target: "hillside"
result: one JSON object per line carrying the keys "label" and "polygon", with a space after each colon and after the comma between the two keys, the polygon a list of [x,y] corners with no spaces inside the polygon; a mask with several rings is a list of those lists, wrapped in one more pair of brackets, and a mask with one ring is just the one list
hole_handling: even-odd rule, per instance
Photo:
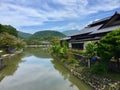
{"label": "hillside", "polygon": [[27,33],[19,31],[18,32],[18,37],[25,40],[29,39],[32,35],[32,34]]}
{"label": "hillside", "polygon": [[67,36],[71,36],[75,34],[79,33],[79,30],[69,30],[61,32]]}
{"label": "hillside", "polygon": [[41,44],[41,42],[45,41],[49,41],[53,38],[55,37],[59,37],[62,38],[66,36],[65,34],[64,36],[64,34],[57,31],[53,31],[48,30],[44,31],[39,31],[33,34],[29,39],[27,43],[30,44]]}
{"label": "hillside", "polygon": [[47,40],[50,40],[54,37],[61,37],[59,38],[65,37],[65,35],[57,31],[51,31],[48,30],[44,31],[40,31],[35,33],[30,37],[33,39]]}
{"label": "hillside", "polygon": [[0,24],[0,33],[1,33],[5,32],[17,37],[18,36],[18,32],[17,32],[16,28],[12,27],[14,26],[8,25],[4,25]]}

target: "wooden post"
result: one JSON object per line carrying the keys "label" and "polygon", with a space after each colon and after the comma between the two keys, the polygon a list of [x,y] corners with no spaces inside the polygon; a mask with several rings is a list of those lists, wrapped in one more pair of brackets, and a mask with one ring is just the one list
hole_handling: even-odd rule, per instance
{"label": "wooden post", "polygon": [[91,63],[89,58],[88,60],[88,65],[89,69],[91,67]]}

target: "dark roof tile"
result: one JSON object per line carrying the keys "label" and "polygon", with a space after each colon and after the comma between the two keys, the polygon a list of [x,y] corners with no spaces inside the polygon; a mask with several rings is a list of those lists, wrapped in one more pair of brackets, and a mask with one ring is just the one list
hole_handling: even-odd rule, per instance
{"label": "dark roof tile", "polygon": [[120,25],[116,25],[118,26],[113,26],[101,29],[93,31],[91,34],[95,34],[100,33],[109,32],[114,30],[118,28],[120,28]]}
{"label": "dark roof tile", "polygon": [[85,34],[90,33],[99,29],[102,25],[103,24],[92,27],[85,27],[84,29],[80,30],[80,32],[72,36],[80,35],[81,34]]}

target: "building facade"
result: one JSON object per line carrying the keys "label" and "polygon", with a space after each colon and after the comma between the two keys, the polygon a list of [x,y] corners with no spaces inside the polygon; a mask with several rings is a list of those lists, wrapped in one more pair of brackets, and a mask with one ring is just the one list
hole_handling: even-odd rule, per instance
{"label": "building facade", "polygon": [[86,27],[79,31],[81,32],[77,33],[79,34],[73,35],[69,38],[69,43],[71,44],[71,48],[76,49],[80,49],[80,50],[84,49],[85,44],[89,41],[93,41],[96,42],[98,41],[104,36],[108,33],[118,28],[120,28],[120,13],[116,12],[115,13],[115,14],[110,17],[105,18],[97,21],[94,21],[94,22],[90,24]]}

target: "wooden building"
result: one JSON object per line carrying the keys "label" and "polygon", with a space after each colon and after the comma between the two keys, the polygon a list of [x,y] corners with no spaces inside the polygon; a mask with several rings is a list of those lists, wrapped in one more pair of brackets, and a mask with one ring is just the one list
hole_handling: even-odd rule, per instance
{"label": "wooden building", "polygon": [[97,42],[99,40],[108,33],[116,29],[116,28],[120,28],[120,13],[116,12],[115,13],[113,16],[109,17],[96,21],[94,21],[94,22],[90,24],[86,27],[81,30],[80,31],[78,34],[71,36],[70,40],[69,38],[69,43],[70,43],[72,48],[75,49],[84,49],[84,47],[85,43],[89,41],[93,41]]}

